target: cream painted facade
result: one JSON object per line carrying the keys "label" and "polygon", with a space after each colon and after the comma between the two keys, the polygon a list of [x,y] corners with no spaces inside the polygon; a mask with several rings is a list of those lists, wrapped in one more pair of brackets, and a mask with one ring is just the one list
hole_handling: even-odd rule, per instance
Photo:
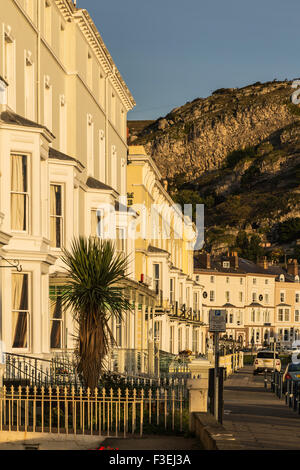
{"label": "cream painted facade", "polygon": [[203,302],[201,320],[207,325],[206,337],[209,337],[208,329],[209,309],[226,309],[227,315],[226,335],[237,342],[241,338],[243,347],[262,347],[265,343],[269,345],[271,336],[275,336],[276,341],[282,346],[290,347],[294,341],[300,339],[300,288],[298,263],[294,260],[289,260],[286,267],[271,264],[264,260],[258,265],[246,260],[242,260],[234,253],[230,256],[224,256],[217,262],[207,254],[200,254],[201,259],[200,264],[196,265],[194,272],[194,279],[203,285]]}
{"label": "cream painted facade", "polygon": [[284,346],[290,347],[295,340],[300,340],[300,289],[299,276],[297,273],[294,277],[294,281],[287,280],[285,275],[281,274],[277,283],[276,281],[275,298],[275,333],[278,341]]}
{"label": "cream painted facade", "polygon": [[233,252],[232,256],[224,256],[217,266],[208,254],[202,255],[204,263],[201,267],[195,267],[193,278],[203,286],[203,305],[201,319],[206,326],[206,338],[208,339],[210,335],[208,331],[210,309],[225,309],[227,315],[226,334],[228,338],[239,342],[244,347],[261,347],[265,341],[269,344],[269,339],[274,330],[275,312],[275,275],[261,269],[253,263],[242,260]]}
{"label": "cream painted facade", "polygon": [[[135,279],[155,291],[156,295],[154,324],[153,324],[155,341],[159,342],[159,349],[171,353],[176,354],[184,350],[190,350],[195,354],[203,353],[205,348],[205,332],[200,321],[202,286],[193,280],[193,242],[195,242],[196,232],[191,220],[182,214],[167,192],[162,181],[162,177],[155,163],[142,146],[130,146],[128,159],[127,180],[128,202],[138,214],[136,224]],[[147,343],[147,337],[142,335],[139,339],[143,345]]]}
{"label": "cream painted facade", "polygon": [[[118,371],[153,372],[157,368],[156,353],[158,348],[175,354],[184,349],[191,349],[196,354],[203,351],[203,334],[199,320],[201,305],[201,287],[192,280],[193,256],[188,247],[188,237],[194,236],[194,226],[171,207],[172,201],[160,182],[161,177],[153,162],[143,154],[139,161],[133,159],[127,168],[127,112],[136,104],[87,11],[76,8],[71,0],[2,0],[0,18],[0,253],[4,257],[0,271],[1,299],[0,337],[6,352],[46,358],[72,351],[74,326],[71,312],[63,311],[59,302],[60,290],[65,282],[64,268],[60,259],[62,246],[69,248],[72,237],[80,235],[102,237],[113,226],[109,214],[117,213],[115,231],[117,250],[129,256],[128,279],[124,284],[133,309],[126,313],[124,322],[110,324],[118,345],[108,359],[110,368]],[[127,192],[131,191],[132,177],[135,185],[133,191],[138,202],[164,203],[176,222],[184,222],[184,234],[163,241],[160,213],[157,238],[147,245],[142,238],[135,239],[132,229],[141,215],[127,209]],[[153,275],[154,265],[160,266],[160,288],[157,296]],[[19,260],[23,270],[19,273],[14,268],[4,269],[14,259]]]}
{"label": "cream painted facade", "polygon": [[[255,346],[261,346],[264,340],[270,337],[271,327],[274,323],[274,293],[275,283],[273,277],[265,277],[257,275],[247,275],[227,273],[219,273],[211,271],[211,273],[199,274],[193,276],[204,286],[203,291],[204,296],[202,314],[202,321],[208,326],[210,309],[226,309],[227,313],[226,335],[236,341],[241,340],[243,346],[249,345],[253,336]],[[257,301],[252,301],[255,295],[257,296]],[[262,300],[258,300],[259,296],[263,296]]]}

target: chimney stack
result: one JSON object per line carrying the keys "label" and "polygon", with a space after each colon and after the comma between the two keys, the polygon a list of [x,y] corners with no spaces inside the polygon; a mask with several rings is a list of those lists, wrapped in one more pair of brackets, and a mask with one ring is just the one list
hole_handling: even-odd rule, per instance
{"label": "chimney stack", "polygon": [[230,257],[229,255],[231,267],[235,268],[233,269],[238,269],[239,265],[238,253],[237,252],[234,252],[230,253]]}
{"label": "chimney stack", "polygon": [[287,270],[288,274],[290,274],[294,276],[298,275],[298,264],[297,259],[289,259],[288,262],[287,266]]}
{"label": "chimney stack", "polygon": [[205,269],[211,269],[210,254],[206,252],[199,254],[199,259],[201,263],[202,264],[203,264]]}

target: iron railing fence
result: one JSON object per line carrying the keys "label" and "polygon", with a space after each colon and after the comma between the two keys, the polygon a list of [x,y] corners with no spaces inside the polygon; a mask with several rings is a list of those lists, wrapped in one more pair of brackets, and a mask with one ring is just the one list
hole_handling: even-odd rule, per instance
{"label": "iron railing fence", "polygon": [[112,436],[135,434],[142,435],[146,432],[165,431],[186,431],[188,426],[188,400],[184,398],[181,391],[174,389],[168,389],[158,388],[154,391],[150,388],[146,393],[144,389],[137,391],[136,389],[123,391],[119,389],[116,391],[103,389],[87,390],[80,388],[78,393],[74,387],[28,387],[8,388],[4,386],[0,391],[0,431],[13,431],[76,434],[94,434]]}
{"label": "iron railing fence", "polygon": [[53,385],[68,385],[72,384],[77,387],[82,385],[79,376],[76,371],[74,363],[67,358],[61,357],[54,357],[50,360],[38,358],[26,355],[4,353],[5,362],[4,383],[11,383],[18,382],[24,385],[48,386]]}
{"label": "iron railing fence", "polygon": [[[5,353],[5,363],[4,384],[7,386],[17,385],[33,387],[35,386],[39,387],[60,386],[73,387],[77,390],[84,386],[80,377],[77,373],[74,362],[60,357],[55,357],[50,360],[28,356],[15,354]],[[99,382],[99,387],[111,387],[115,390],[119,388],[123,389],[128,388],[132,389],[135,388],[139,389],[144,388],[146,391],[150,389],[161,388],[175,388],[182,391],[185,397],[187,393],[186,386],[186,380],[191,376],[189,372],[179,372],[175,370],[172,372],[164,374],[159,377],[155,377],[147,375],[134,375],[123,373],[118,373],[109,370],[101,376]]]}

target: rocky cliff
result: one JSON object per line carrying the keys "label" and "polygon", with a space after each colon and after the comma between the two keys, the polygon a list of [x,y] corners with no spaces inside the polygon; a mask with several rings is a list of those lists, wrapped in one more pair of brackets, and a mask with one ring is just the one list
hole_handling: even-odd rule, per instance
{"label": "rocky cliff", "polygon": [[293,114],[290,105],[290,98],[292,93],[291,82],[280,82],[258,83],[239,89],[219,89],[207,98],[199,98],[173,110],[163,118],[153,122],[144,121],[144,125],[138,127],[136,122],[129,122],[130,138],[128,143],[144,144],[147,150],[157,163],[164,176],[174,176],[175,172],[184,172],[188,179],[192,176],[199,176],[205,171],[221,167],[228,153],[234,150],[258,144],[280,129],[299,120],[300,116]]}
{"label": "rocky cliff", "polygon": [[[143,144],[158,165],[163,175],[169,181],[169,190],[177,203],[205,203],[206,249],[222,252],[230,248],[238,248],[241,254],[254,258],[258,255],[276,252],[280,258],[285,252],[300,258],[300,107],[291,103],[292,82],[275,82],[258,83],[239,89],[219,89],[206,99],[200,98],[171,111],[168,115],[153,122],[129,123],[130,143]],[[253,244],[249,243],[254,234]]]}

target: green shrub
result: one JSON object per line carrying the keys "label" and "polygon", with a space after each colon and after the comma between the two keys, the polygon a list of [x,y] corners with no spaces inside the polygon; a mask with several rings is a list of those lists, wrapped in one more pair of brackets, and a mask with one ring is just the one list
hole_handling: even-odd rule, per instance
{"label": "green shrub", "polygon": [[232,168],[234,168],[238,162],[239,163],[241,161],[245,161],[250,160],[256,157],[256,152],[254,147],[246,147],[248,148],[237,150],[236,150],[228,154],[226,158],[226,163],[227,167]]}
{"label": "green shrub", "polygon": [[279,224],[278,229],[278,237],[280,242],[283,243],[290,242],[296,239],[300,238],[300,217],[295,217],[297,218],[291,218]]}

